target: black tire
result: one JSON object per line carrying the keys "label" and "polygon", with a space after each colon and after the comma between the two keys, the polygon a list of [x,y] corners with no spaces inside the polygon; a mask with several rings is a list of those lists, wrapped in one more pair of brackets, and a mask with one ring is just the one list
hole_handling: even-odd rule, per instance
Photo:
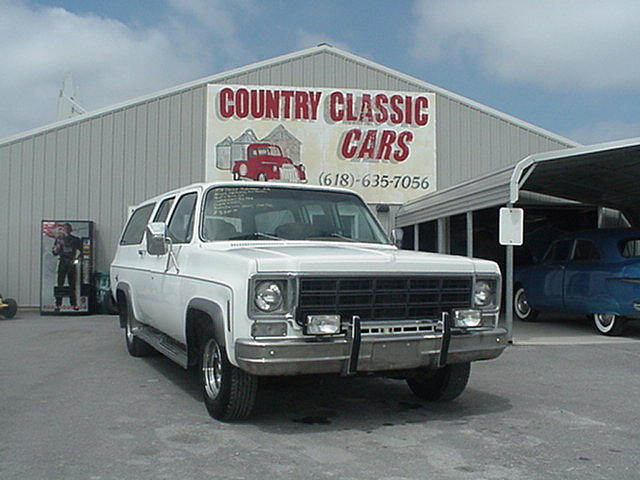
{"label": "black tire", "polygon": [[200,336],[199,359],[198,372],[204,403],[210,416],[221,421],[229,421],[242,420],[249,417],[254,406],[257,390],[258,381],[256,377],[245,372],[232,365],[228,360],[226,350],[216,339],[212,331],[206,327]]}
{"label": "black tire", "polygon": [[268,180],[265,173],[260,173],[257,177],[257,181],[262,182],[267,182]]}
{"label": "black tire", "polygon": [[406,379],[409,387],[416,396],[424,400],[439,402],[445,402],[453,400],[462,394],[468,382],[470,374],[470,362],[465,363],[453,364],[437,369],[426,369],[417,371]]}
{"label": "black tire", "polygon": [[539,311],[535,310],[529,305],[527,301],[524,287],[520,286],[516,286],[514,296],[513,307],[513,311],[516,318],[522,321],[528,322],[533,321],[538,317]]}
{"label": "black tire", "polygon": [[612,314],[592,314],[592,319],[597,330],[602,334],[608,336],[618,336],[624,333],[626,326],[626,319],[620,316]]}
{"label": "black tire", "polygon": [[13,299],[9,298],[7,299],[3,299],[3,301],[7,306],[1,309],[0,313],[5,319],[9,319],[13,318],[16,314],[18,309],[17,302]]}
{"label": "black tire", "polygon": [[240,180],[240,176],[238,172],[232,172],[232,176],[234,181],[238,181]]}
{"label": "black tire", "polygon": [[126,299],[120,297],[119,302],[119,314],[122,322],[125,326],[125,341],[129,354],[134,357],[145,357],[154,355],[156,353],[155,349],[135,335],[136,323],[137,323],[133,315],[132,309]]}

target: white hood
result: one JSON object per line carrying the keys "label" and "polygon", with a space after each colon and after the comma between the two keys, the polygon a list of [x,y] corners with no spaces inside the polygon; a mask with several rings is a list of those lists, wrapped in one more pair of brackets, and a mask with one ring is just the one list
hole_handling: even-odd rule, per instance
{"label": "white hood", "polygon": [[257,272],[346,272],[354,274],[361,272],[462,273],[471,274],[476,272],[491,273],[498,273],[498,266],[493,262],[467,258],[467,257],[401,250],[389,245],[351,244],[332,242],[303,242],[291,241],[283,242],[253,242],[231,243],[228,253],[256,262]]}

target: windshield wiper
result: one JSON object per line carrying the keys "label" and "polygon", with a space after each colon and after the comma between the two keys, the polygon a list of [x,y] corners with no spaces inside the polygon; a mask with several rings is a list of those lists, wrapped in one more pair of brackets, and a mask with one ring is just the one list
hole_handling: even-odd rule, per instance
{"label": "windshield wiper", "polygon": [[327,238],[336,238],[352,242],[358,242],[359,240],[349,237],[343,235],[335,232],[331,232],[333,233],[329,233],[322,235],[312,237],[310,237],[314,239]]}
{"label": "windshield wiper", "polygon": [[238,240],[259,239],[283,240],[285,239],[277,236],[268,234],[261,232],[254,232],[235,236],[228,238],[228,240]]}

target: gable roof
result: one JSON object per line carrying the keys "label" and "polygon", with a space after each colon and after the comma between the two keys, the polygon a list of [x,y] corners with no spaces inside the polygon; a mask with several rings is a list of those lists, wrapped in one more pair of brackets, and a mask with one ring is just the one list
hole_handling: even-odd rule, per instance
{"label": "gable roof", "polygon": [[[235,80],[241,84],[245,82],[247,74],[256,73],[279,65],[300,63],[310,59],[318,60],[317,65],[322,63],[319,59],[323,57],[339,62],[355,65],[365,73],[376,73],[399,88],[370,87],[346,84],[359,81],[361,76],[357,75],[355,79],[343,77],[341,80],[337,74],[332,85],[327,83],[326,87],[359,88],[367,88],[383,90],[408,90],[432,92],[484,113],[488,115],[515,125],[568,146],[578,146],[578,143],[507,114],[411,76],[327,44],[321,44],[317,46],[283,55],[199,79],[100,109],[24,132],[0,140],[0,146],[31,136],[67,125],[81,122],[87,119],[124,109],[132,106],[197,88],[214,83],[231,83]],[[276,84],[294,86],[292,81],[280,81],[274,82],[257,82],[266,85]],[[307,81],[311,86],[322,87],[314,82]]]}

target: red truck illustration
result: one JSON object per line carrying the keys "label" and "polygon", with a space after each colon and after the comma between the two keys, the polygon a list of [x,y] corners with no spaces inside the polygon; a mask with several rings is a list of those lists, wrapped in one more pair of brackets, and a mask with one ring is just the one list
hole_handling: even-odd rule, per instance
{"label": "red truck illustration", "polygon": [[248,146],[246,160],[236,160],[233,165],[232,172],[234,180],[249,179],[260,181],[266,181],[277,180],[295,183],[307,183],[305,168],[303,164],[295,165],[290,158],[284,156],[280,147],[277,145],[266,143],[253,143]]}

